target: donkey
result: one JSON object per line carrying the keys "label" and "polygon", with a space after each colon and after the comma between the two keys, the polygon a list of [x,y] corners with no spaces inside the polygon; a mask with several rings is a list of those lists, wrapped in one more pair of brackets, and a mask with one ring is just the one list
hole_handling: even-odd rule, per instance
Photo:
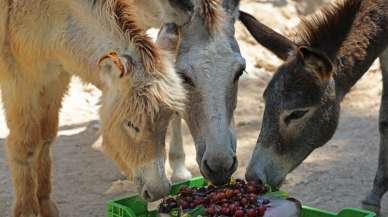
{"label": "donkey", "polygon": [[[239,0],[188,0],[184,1],[178,0],[161,1],[147,0],[135,4],[141,12],[138,18],[140,23],[145,23],[150,27],[158,27],[160,20],[167,22],[174,22],[181,26],[181,43],[177,50],[176,69],[183,79],[188,93],[188,100],[186,104],[186,109],[182,116],[188,125],[195,142],[197,153],[196,159],[202,174],[214,184],[224,184],[237,168],[236,147],[236,139],[230,126],[236,104],[238,81],[245,68],[245,61],[242,57],[236,40],[234,36],[235,31],[234,24],[238,16],[238,10]],[[181,117],[175,117],[171,123],[173,129],[169,157],[173,171],[172,180],[189,178],[191,175],[184,165],[185,159],[183,148],[181,130]],[[157,19],[151,20],[149,14],[153,14]],[[159,10],[154,7],[150,10],[150,5],[155,5]]]}
{"label": "donkey", "polygon": [[260,23],[248,14],[241,12],[240,19],[259,43],[263,45],[285,61],[278,69],[268,85],[264,93],[265,107],[260,134],[246,174],[247,180],[261,180],[275,186],[280,186],[287,174],[300,164],[315,149],[325,144],[333,136],[338,123],[341,101],[351,88],[362,76],[368,69],[375,59],[380,55],[383,78],[383,92],[379,124],[381,138],[379,164],[373,189],[363,203],[370,208],[379,209],[381,196],[388,190],[388,166],[387,162],[388,150],[387,134],[388,126],[388,91],[388,50],[382,54],[388,43],[388,4],[386,0],[345,0],[335,4],[327,5],[307,19],[303,19],[301,25],[297,30],[295,43]]}
{"label": "donkey", "polygon": [[134,179],[137,186],[144,198],[152,200],[162,197],[170,191],[170,185],[164,172],[165,151],[164,146],[164,136],[172,114],[183,111],[186,96],[184,87],[171,62],[167,60],[168,55],[151,41],[138,26],[134,18],[133,6],[123,0],[87,0],[83,1],[69,0],[59,1],[49,0],[0,1],[0,84],[7,124],[10,131],[6,141],[6,153],[14,187],[15,197],[13,217],[53,217],[59,214],[54,202],[50,199],[51,185],[51,154],[50,147],[57,134],[58,128],[58,115],[63,97],[67,90],[71,76],[76,75],[86,82],[90,82],[101,88],[103,93],[100,115],[102,126],[103,146],[106,152],[129,177]]}
{"label": "donkey", "polygon": [[199,16],[194,14],[191,23],[182,27],[182,41],[177,54],[176,71],[180,73],[187,87],[188,93],[188,101],[183,117],[188,125],[195,142],[197,152],[196,157],[197,162],[200,166],[201,173],[214,184],[224,184],[236,170],[238,166],[236,154],[236,138],[233,132],[233,114],[236,107],[238,84],[239,79],[246,67],[245,59],[241,55],[240,50],[235,35],[234,23],[238,18],[238,8],[240,0],[222,0],[222,6],[224,10],[217,13],[209,13],[210,19],[207,23],[215,23],[211,29],[202,27],[198,28]]}
{"label": "donkey", "polygon": [[[196,159],[202,174],[214,184],[224,184],[236,170],[238,166],[236,155],[236,139],[232,129],[233,113],[236,107],[238,81],[245,69],[245,60],[241,55],[239,47],[234,35],[235,31],[234,24],[238,17],[239,0],[222,0],[222,8],[215,2],[207,6],[205,11],[194,11],[190,22],[181,28],[182,40],[177,53],[176,70],[182,77],[188,92],[188,101],[182,117],[186,121],[194,140],[197,152]],[[179,118],[175,118],[172,124],[174,128],[171,144],[173,153],[170,153],[170,158],[175,160],[172,164],[179,168],[184,157],[182,146],[182,140],[180,132],[181,123]],[[200,26],[200,18],[202,13],[207,13],[207,26]]]}

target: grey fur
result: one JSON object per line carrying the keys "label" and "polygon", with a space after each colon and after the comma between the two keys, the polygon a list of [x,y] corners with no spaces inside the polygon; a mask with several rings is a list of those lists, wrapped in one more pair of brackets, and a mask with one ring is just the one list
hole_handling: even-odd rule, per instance
{"label": "grey fur", "polygon": [[[234,7],[227,8],[224,21],[219,31],[210,34],[207,28],[201,25],[202,21],[199,17],[199,14],[195,14],[190,23],[182,27],[182,41],[178,52],[176,64],[177,72],[182,74],[186,81],[189,94],[186,111],[183,116],[189,127],[195,143],[197,152],[197,161],[200,166],[201,173],[213,183],[218,184],[224,184],[237,168],[236,147],[236,139],[230,127],[231,121],[236,104],[238,81],[239,76],[245,68],[245,61],[241,56],[237,42],[234,36],[234,24],[238,10],[238,4],[234,4]],[[225,2],[236,1],[232,0],[225,0]],[[232,6],[229,2],[227,5]]]}

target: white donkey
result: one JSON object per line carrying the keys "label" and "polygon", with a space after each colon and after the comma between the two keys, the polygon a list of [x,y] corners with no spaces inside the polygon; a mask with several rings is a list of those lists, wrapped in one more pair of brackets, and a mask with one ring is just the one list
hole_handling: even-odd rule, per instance
{"label": "white donkey", "polygon": [[50,199],[51,185],[51,160],[50,147],[57,134],[58,126],[58,113],[71,76],[76,75],[86,82],[90,82],[103,89],[103,98],[101,115],[103,146],[107,153],[128,176],[135,179],[139,189],[144,197],[151,200],[166,195],[171,188],[164,171],[165,152],[164,147],[164,137],[171,115],[184,109],[185,91],[181,82],[163,51],[153,44],[134,21],[133,6],[126,0],[0,0],[0,84],[9,134],[6,141],[6,152],[15,194],[14,217],[54,217],[59,215],[54,202]]}
{"label": "white donkey", "polygon": [[[101,111],[103,145],[106,151],[129,177],[134,177],[142,196],[149,200],[154,200],[168,193],[169,185],[164,172],[164,136],[171,114],[182,109],[185,96],[184,91],[162,51],[155,47],[143,33],[144,23],[155,25],[141,19],[135,20],[133,11],[141,6],[127,0],[89,0],[81,2],[70,0],[59,1],[53,0],[12,1],[0,1],[0,80],[10,134],[7,139],[6,148],[16,195],[14,216],[57,216],[55,205],[50,199],[51,186],[50,175],[51,166],[50,145],[57,134],[58,112],[71,75],[79,75],[84,81],[93,83],[103,89],[103,105]],[[178,1],[160,1],[164,22],[175,21],[182,26],[182,44],[178,51],[177,66],[191,93],[189,105],[184,116],[196,141],[198,162],[204,175],[216,184],[224,182],[238,166],[235,156],[235,139],[229,127],[236,100],[237,81],[245,66],[233,34],[238,0],[223,0],[224,11],[216,0]],[[183,168],[177,171],[184,171],[184,154],[180,151],[171,154],[175,166]],[[44,16],[39,13],[45,11]]]}

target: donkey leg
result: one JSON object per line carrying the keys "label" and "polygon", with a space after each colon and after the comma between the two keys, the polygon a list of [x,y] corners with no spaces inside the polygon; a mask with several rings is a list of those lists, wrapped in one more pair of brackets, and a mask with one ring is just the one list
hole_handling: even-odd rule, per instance
{"label": "donkey leg", "polygon": [[186,168],[185,163],[185,155],[183,147],[183,141],[181,129],[182,128],[181,121],[181,117],[178,115],[174,115],[174,116],[171,121],[172,136],[170,144],[169,155],[169,162],[173,172],[171,179],[173,182],[177,181],[190,179],[192,176],[191,172]]}
{"label": "donkey leg", "polygon": [[381,104],[379,118],[380,144],[378,167],[373,186],[373,188],[366,198],[363,202],[363,207],[376,212],[379,213],[380,208],[380,204],[382,196],[387,192],[388,188],[388,50],[387,48],[381,56],[380,55],[380,60],[382,72],[383,82],[383,91]]}
{"label": "donkey leg", "polygon": [[36,194],[37,186],[37,176],[34,164],[34,160],[37,156],[36,150],[41,140],[39,117],[40,113],[38,103],[39,93],[39,89],[19,80],[14,80],[3,82],[1,88],[7,123],[10,132],[6,141],[6,153],[14,190],[15,199],[13,217],[39,217],[39,202]]}
{"label": "donkey leg", "polygon": [[38,183],[37,190],[37,195],[40,206],[40,213],[41,217],[55,217],[59,216],[57,208],[54,202],[50,199],[51,187],[51,166],[52,162],[51,157],[51,145],[57,135],[58,127],[59,112],[64,94],[67,90],[70,79],[69,75],[66,73],[62,73],[58,80],[52,82],[48,85],[44,87],[43,93],[40,99],[40,104],[42,113],[40,119],[42,143],[38,146],[36,162],[37,179]]}

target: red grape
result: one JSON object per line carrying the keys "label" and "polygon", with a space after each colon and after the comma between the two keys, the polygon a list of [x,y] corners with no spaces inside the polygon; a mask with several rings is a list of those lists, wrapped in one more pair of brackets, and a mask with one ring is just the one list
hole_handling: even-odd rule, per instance
{"label": "red grape", "polygon": [[248,185],[247,187],[247,191],[250,193],[255,193],[256,191],[256,187],[251,185]]}
{"label": "red grape", "polygon": [[217,194],[217,198],[218,200],[222,200],[226,198],[226,195],[222,192],[221,192]]}
{"label": "red grape", "polygon": [[248,209],[247,212],[247,216],[250,217],[256,217],[256,211],[253,209]]}
{"label": "red grape", "polygon": [[266,207],[264,206],[260,206],[262,207],[257,208],[257,213],[259,217],[260,217],[264,216],[266,209]]}
{"label": "red grape", "polygon": [[227,189],[225,192],[225,196],[228,198],[232,198],[234,195],[234,191],[230,189]]}
{"label": "red grape", "polygon": [[238,206],[234,205],[236,204],[230,204],[229,207],[230,211],[234,213],[237,209]]}
{"label": "red grape", "polygon": [[217,199],[217,193],[216,192],[212,192],[209,196],[211,201],[216,201]]}
{"label": "red grape", "polygon": [[248,205],[248,200],[246,198],[242,198],[241,201],[241,205],[245,206]]}
{"label": "red grape", "polygon": [[244,213],[245,214],[243,210],[237,210],[234,214],[235,217],[244,217]]}
{"label": "red grape", "polygon": [[224,215],[228,215],[230,211],[230,209],[226,207],[223,207],[221,210],[221,214]]}
{"label": "red grape", "polygon": [[255,196],[249,196],[249,201],[251,204],[255,204],[257,200]]}
{"label": "red grape", "polygon": [[265,205],[269,203],[269,200],[262,200],[258,201],[258,195],[266,192],[267,190],[262,184],[250,181],[246,183],[244,180],[238,179],[235,183],[231,183],[221,187],[216,187],[211,185],[207,187],[195,188],[189,188],[185,187],[181,188],[176,198],[167,198],[163,200],[159,207],[159,212],[164,213],[168,213],[175,208],[179,208],[186,212],[201,205],[205,208],[208,217],[213,217],[217,216],[230,217],[263,217],[264,214],[267,208]]}
{"label": "red grape", "polygon": [[209,216],[214,216],[216,213],[216,209],[213,207],[208,207],[207,210],[207,214],[208,212]]}
{"label": "red grape", "polygon": [[181,209],[188,209],[189,207],[189,203],[185,201],[184,201],[179,205],[183,208]]}

